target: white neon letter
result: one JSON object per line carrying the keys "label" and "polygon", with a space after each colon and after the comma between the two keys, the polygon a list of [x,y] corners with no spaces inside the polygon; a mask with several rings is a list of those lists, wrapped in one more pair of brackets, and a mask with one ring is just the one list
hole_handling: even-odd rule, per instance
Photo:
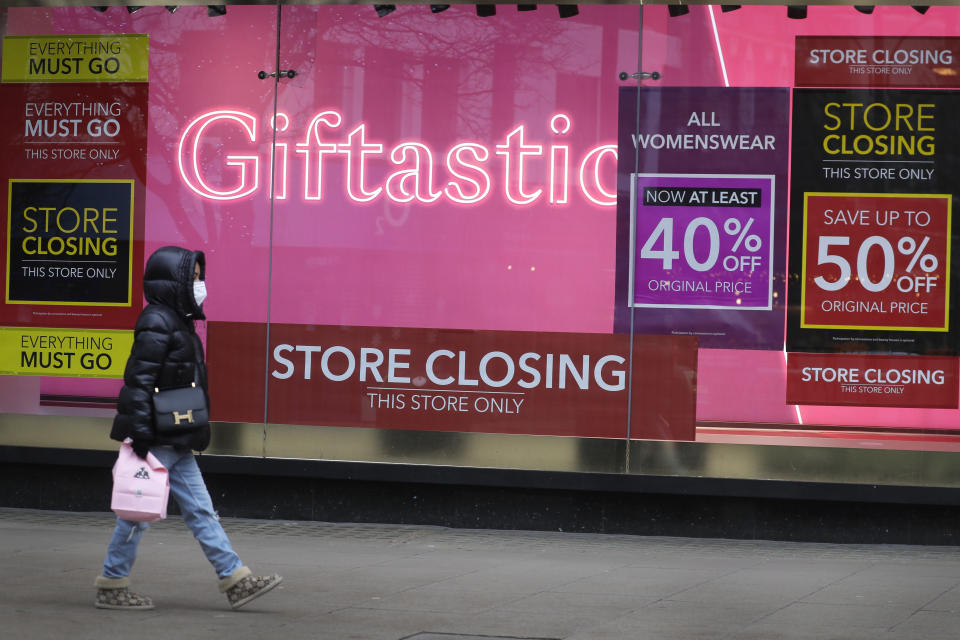
{"label": "white neon letter", "polygon": [[608,154],[613,158],[613,169],[611,173],[615,176],[616,172],[617,148],[615,144],[597,146],[585,156],[581,164],[579,176],[582,190],[587,199],[601,206],[616,206],[616,190],[610,191],[604,189],[600,179],[600,164],[604,156]]}
{"label": "white neon letter", "polygon": [[[550,203],[557,204],[564,204],[568,203],[569,159],[569,145],[552,145],[551,150],[549,183],[550,191]],[[550,122],[550,127],[553,133],[559,135],[565,135],[571,130],[571,118],[564,114],[555,114]],[[559,184],[557,178],[558,173],[560,177]]]}
{"label": "white neon letter", "polygon": [[[447,169],[453,177],[472,185],[472,193],[466,194],[460,183],[453,180],[448,182],[444,192],[448,198],[454,202],[462,204],[470,204],[479,202],[486,198],[490,191],[491,185],[490,175],[480,166],[464,159],[461,154],[467,153],[471,154],[475,162],[486,162],[489,157],[489,150],[481,144],[464,142],[451,148],[446,157]],[[459,165],[476,173],[477,179],[456,170],[455,165]]]}
{"label": "white neon letter", "polygon": [[[303,142],[296,144],[296,153],[304,155],[304,200],[320,200],[322,196],[322,180],[323,158],[324,154],[332,154],[337,152],[337,145],[333,143],[322,143],[320,135],[320,128],[321,124],[333,129],[340,128],[342,121],[342,116],[337,111],[329,110],[318,113],[313,117],[306,130]],[[310,169],[315,154],[317,164],[315,172]],[[315,185],[311,179],[314,175],[316,179]],[[315,145],[311,150],[312,140]]]}
{"label": "white neon letter", "polygon": [[[274,181],[273,186],[274,198],[280,200],[286,199],[287,178],[288,160],[289,156],[287,143],[276,142],[273,156],[271,157],[272,173]],[[289,117],[284,113],[278,112],[273,124],[274,130],[278,133],[286,131],[289,126]]]}
{"label": "white neon letter", "polygon": [[[413,167],[397,171],[389,175],[386,182],[386,193],[388,198],[396,202],[410,202],[415,199],[421,202],[434,202],[441,196],[441,192],[434,189],[434,168],[432,154],[429,148],[422,143],[404,142],[393,148],[390,155],[391,162],[397,166],[409,162],[412,157]],[[422,179],[424,172],[426,180]],[[410,184],[412,180],[412,190]]]}
{"label": "white neon letter", "polygon": [[233,189],[217,189],[209,185],[201,174],[199,156],[199,148],[207,127],[214,123],[226,121],[236,122],[241,126],[251,142],[256,142],[256,117],[246,112],[227,110],[219,110],[202,114],[189,123],[180,138],[178,149],[178,164],[181,177],[186,186],[202,197],[214,200],[235,200],[249,195],[257,190],[259,174],[259,157],[255,155],[244,155],[226,154],[224,165],[239,167],[239,180]]}
{"label": "white neon letter", "polygon": [[524,143],[524,125],[520,125],[508,134],[503,145],[496,145],[496,154],[505,156],[505,181],[504,190],[506,198],[512,203],[521,205],[530,204],[542,195],[542,188],[528,194],[524,190],[524,178],[525,156],[543,156],[543,145],[528,145]]}
{"label": "white neon letter", "polygon": [[383,154],[383,145],[378,143],[367,143],[365,137],[365,124],[361,124],[348,134],[348,142],[337,146],[338,153],[345,154],[347,158],[347,175],[346,188],[348,197],[358,202],[368,202],[376,198],[383,189],[379,186],[370,192],[365,189],[365,174],[366,156],[373,154]]}

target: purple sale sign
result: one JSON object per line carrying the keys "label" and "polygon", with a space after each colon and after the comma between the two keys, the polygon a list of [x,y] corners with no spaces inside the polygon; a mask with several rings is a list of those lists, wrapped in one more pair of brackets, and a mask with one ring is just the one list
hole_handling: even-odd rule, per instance
{"label": "purple sale sign", "polygon": [[707,309],[770,310],[773,304],[773,282],[772,278],[774,213],[773,202],[775,176],[652,174],[639,174],[633,192],[633,210],[631,302],[633,307]]}
{"label": "purple sale sign", "polygon": [[786,303],[786,195],[788,150],[789,94],[786,88],[621,87],[618,140],[617,261],[614,332],[698,336],[702,348],[783,349]]}

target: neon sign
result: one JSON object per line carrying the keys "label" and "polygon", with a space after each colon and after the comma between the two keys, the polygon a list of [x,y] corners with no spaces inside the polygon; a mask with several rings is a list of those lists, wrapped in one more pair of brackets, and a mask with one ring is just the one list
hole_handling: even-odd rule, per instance
{"label": "neon sign", "polygon": [[[277,112],[275,162],[269,151],[258,153],[258,117],[238,109],[220,109],[203,113],[191,121],[181,133],[178,148],[178,163],[182,184],[204,199],[223,201],[236,200],[256,194],[264,184],[268,197],[270,180],[261,180],[261,168],[273,171],[275,200],[287,200],[294,163],[302,173],[302,200],[318,201],[323,199],[325,167],[328,171],[335,162],[345,169],[344,196],[356,203],[369,203],[383,198],[396,203],[431,203],[443,200],[462,205],[480,204],[497,193],[514,206],[529,206],[543,201],[556,206],[569,204],[572,187],[593,205],[608,207],[616,205],[616,144],[601,144],[587,151],[573,167],[570,146],[561,139],[573,129],[572,117],[558,113],[549,118],[550,131],[556,139],[547,147],[531,139],[527,126],[521,123],[505,134],[502,140],[491,146],[479,141],[460,141],[441,154],[419,140],[401,140],[388,149],[369,135],[367,123],[361,122],[348,131],[341,113],[332,109],[319,112],[312,117],[299,140],[292,145],[279,139],[290,127],[290,116]],[[250,148],[225,151],[222,167],[211,169],[202,149],[219,148],[225,126]],[[386,168],[386,177],[374,185],[371,175]],[[544,175],[546,184],[532,185],[530,175]],[[328,140],[331,131],[340,135]],[[571,174],[577,178],[571,186]]]}

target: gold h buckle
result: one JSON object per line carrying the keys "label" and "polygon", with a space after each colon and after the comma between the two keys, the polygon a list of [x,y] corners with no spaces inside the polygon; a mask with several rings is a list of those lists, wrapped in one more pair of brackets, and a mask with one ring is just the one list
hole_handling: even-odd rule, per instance
{"label": "gold h buckle", "polygon": [[183,414],[176,411],[173,412],[173,415],[176,425],[179,425],[181,421],[185,419],[190,424],[194,423],[192,412],[192,409]]}

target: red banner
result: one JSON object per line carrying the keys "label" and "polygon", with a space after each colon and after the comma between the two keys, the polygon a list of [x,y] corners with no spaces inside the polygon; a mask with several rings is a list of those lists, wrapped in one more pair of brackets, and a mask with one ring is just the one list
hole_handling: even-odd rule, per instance
{"label": "red banner", "polygon": [[[270,423],[616,438],[627,438],[628,402],[632,401],[630,437],[640,439],[694,440],[697,339],[685,336],[634,336],[632,371],[629,338],[622,335],[324,326],[272,324],[267,366],[269,403],[267,418]],[[208,334],[212,405],[215,420],[262,421],[264,332],[263,325],[211,322]]]}
{"label": "red banner", "polygon": [[796,40],[795,87],[892,87],[915,88],[960,88],[960,38],[942,37],[906,37],[798,36]]}
{"label": "red banner", "polygon": [[957,409],[958,405],[958,359],[954,357],[936,356],[903,356],[881,355],[788,353],[786,403],[795,404]]}

